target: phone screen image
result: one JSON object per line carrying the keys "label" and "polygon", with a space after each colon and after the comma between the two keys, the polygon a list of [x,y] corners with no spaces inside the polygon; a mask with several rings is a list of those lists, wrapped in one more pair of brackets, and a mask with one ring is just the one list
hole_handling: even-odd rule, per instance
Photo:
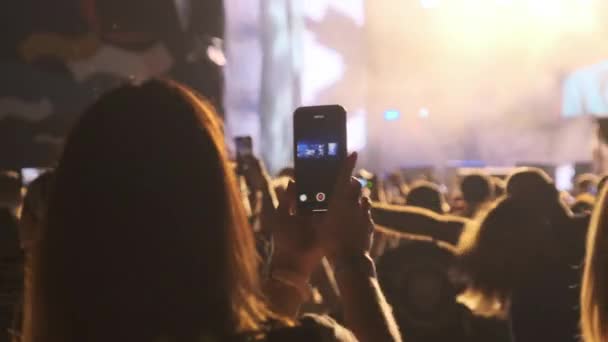
{"label": "phone screen image", "polygon": [[336,182],[337,175],[346,156],[346,111],[340,106],[317,106],[315,107],[300,107],[294,114],[294,147],[298,213],[310,213],[327,211],[329,200]]}

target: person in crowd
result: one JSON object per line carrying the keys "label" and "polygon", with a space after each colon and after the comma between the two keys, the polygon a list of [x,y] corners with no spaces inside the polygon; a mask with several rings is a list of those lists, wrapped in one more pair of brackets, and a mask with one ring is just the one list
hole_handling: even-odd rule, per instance
{"label": "person in crowd", "polygon": [[410,190],[406,198],[406,203],[411,206],[423,208],[430,210],[438,214],[443,214],[448,211],[446,208],[447,204],[439,186],[433,183],[426,181],[417,181],[411,185]]}
{"label": "person in crowd", "polygon": [[407,340],[413,342],[441,342],[445,341],[458,342],[510,342],[510,333],[505,321],[477,316],[466,306],[458,302],[457,298],[466,287],[452,276],[456,258],[452,247],[426,240],[413,240],[405,238],[400,246],[385,253],[378,261],[377,265],[379,278],[388,299],[394,309],[395,316],[401,328],[407,332]]}
{"label": "person in crowd", "polygon": [[[35,247],[40,238],[43,224],[46,214],[53,176],[53,171],[50,170],[43,173],[29,184],[24,199],[18,226],[19,230],[19,242],[24,254],[24,278],[23,276],[24,293],[28,291],[32,284],[32,258]],[[21,304],[16,309],[12,330],[12,342],[20,342],[22,335],[22,327],[24,318],[23,313],[23,308],[30,305],[29,303],[24,303],[22,298]]]}
{"label": "person in crowd", "polygon": [[466,308],[456,303],[456,295],[458,291],[449,278],[449,271],[452,266],[454,257],[450,250],[430,241],[404,239],[403,243],[398,247],[388,251],[380,257],[377,264],[378,274],[387,297],[394,309],[395,316],[401,328],[408,332],[407,339],[413,342],[422,341],[467,341],[468,334],[465,330],[464,319]]}
{"label": "person in crowd", "polygon": [[[276,226],[272,229],[275,247],[269,278],[260,281],[253,234],[242,205],[233,171],[228,161],[221,125],[211,105],[183,86],[170,81],[149,81],[140,86],[123,86],[103,96],[86,111],[67,139],[56,173],[43,233],[34,251],[32,288],[27,294],[31,300],[31,307],[26,309],[24,342],[135,341],[251,341],[400,341],[400,335],[376,279],[374,262],[368,256],[373,230],[368,201],[360,198],[360,184],[349,177],[356,163],[356,154],[351,154],[343,163],[328,213],[313,224],[307,216],[293,216],[295,183],[290,184],[276,211]],[[344,312],[344,328],[323,315],[298,320],[298,307],[309,295],[308,278],[325,254],[333,261]]]}
{"label": "person in crowd", "polygon": [[544,296],[551,291],[546,291],[543,287],[554,288],[563,294],[557,301],[562,303],[561,307],[563,311],[559,323],[546,321],[543,329],[550,329],[553,325],[557,325],[561,328],[556,330],[555,335],[561,330],[562,336],[560,341],[577,341],[579,316],[577,308],[578,302],[577,288],[580,283],[580,267],[585,255],[585,242],[590,219],[589,214],[575,215],[562,200],[551,178],[543,170],[536,168],[521,168],[514,171],[507,180],[507,193],[521,204],[541,215],[548,224],[550,228],[547,238],[556,244],[556,256],[560,257],[556,267],[555,274],[546,276],[543,281],[539,281],[538,287],[530,286],[520,293],[521,300],[514,301],[511,305],[512,326],[515,336],[520,335],[522,339],[529,335],[530,339],[538,336],[539,326],[534,325],[536,316],[542,314],[538,309],[545,307],[550,304],[551,300]]}
{"label": "person in crowd", "polygon": [[552,181],[542,170],[534,168],[522,168],[514,171],[507,181],[507,196],[484,217],[464,234],[459,246],[464,271],[485,303],[495,304],[496,311],[508,312],[515,341],[536,341],[540,340],[563,341],[575,341],[578,329],[577,297],[574,287],[580,279],[575,266],[580,264],[584,250],[584,237],[588,218],[575,216],[560,200],[559,194]]}
{"label": "person in crowd", "polygon": [[15,308],[18,304],[23,285],[23,277],[22,273],[23,263],[23,256],[19,245],[17,221],[18,214],[21,203],[21,181],[18,173],[11,171],[1,171],[0,174],[0,342],[9,341],[9,330],[11,329]]}
{"label": "person in crowd", "polygon": [[464,217],[474,218],[477,213],[483,210],[485,206],[489,205],[495,197],[495,192],[494,183],[491,177],[481,172],[477,172],[466,175],[461,182],[460,187],[465,205],[464,211],[460,214]]}
{"label": "person in crowd", "polygon": [[577,341],[578,316],[575,310],[577,296],[571,287],[577,273],[570,267],[561,237],[553,232],[554,227],[540,212],[513,197],[507,197],[502,199],[474,224],[470,225],[463,235],[458,248],[461,269],[469,283],[472,291],[480,295],[480,306],[493,309],[498,313],[506,313],[511,325],[514,342],[543,341]]}
{"label": "person in crowd", "polygon": [[603,188],[601,192],[594,210],[587,238],[587,245],[584,270],[582,281],[580,297],[581,322],[582,338],[585,342],[602,342],[608,340],[608,290],[606,282],[606,271],[608,267],[608,223],[607,219],[608,207],[608,189]]}
{"label": "person in crowd", "polygon": [[[267,272],[273,247],[272,242],[272,226],[274,218],[274,212],[277,205],[278,198],[269,176],[262,162],[252,155],[242,157],[240,161],[243,165],[240,174],[243,176],[245,189],[241,188],[241,193],[250,195],[243,202],[250,203],[251,208],[249,220],[255,233],[256,245],[262,261],[261,265],[263,273]],[[280,193],[283,196],[285,189]],[[286,180],[286,186],[290,180]]]}
{"label": "person in crowd", "polygon": [[560,236],[559,240],[566,244],[563,248],[562,252],[567,253],[570,264],[574,266],[580,265],[585,255],[585,241],[590,218],[588,214],[578,215],[574,215],[572,212],[562,200],[558,191],[555,186],[553,181],[542,169],[525,167],[514,170],[507,180],[507,192],[508,196],[513,197],[523,205],[541,214],[551,223],[553,234]]}

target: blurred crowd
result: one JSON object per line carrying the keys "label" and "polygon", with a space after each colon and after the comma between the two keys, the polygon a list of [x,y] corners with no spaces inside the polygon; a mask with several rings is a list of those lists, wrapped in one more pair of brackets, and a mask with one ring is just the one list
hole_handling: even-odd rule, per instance
{"label": "blurred crowd", "polygon": [[327,213],[309,216],[296,215],[294,169],[287,167],[275,176],[268,175],[262,162],[253,155],[234,162],[225,143],[222,124],[212,105],[185,86],[172,81],[150,81],[138,86],[125,85],[108,93],[87,109],[68,137],[58,164],[27,185],[17,171],[0,172],[0,341],[25,342],[70,341],[392,341],[424,342],[447,341],[569,341],[602,342],[608,340],[608,287],[605,282],[608,259],[606,177],[589,174],[579,175],[571,192],[558,191],[551,176],[536,167],[515,168],[505,177],[490,176],[484,168],[461,175],[446,185],[428,178],[405,181],[399,171],[381,176],[356,167],[357,153],[350,154],[342,166]]}

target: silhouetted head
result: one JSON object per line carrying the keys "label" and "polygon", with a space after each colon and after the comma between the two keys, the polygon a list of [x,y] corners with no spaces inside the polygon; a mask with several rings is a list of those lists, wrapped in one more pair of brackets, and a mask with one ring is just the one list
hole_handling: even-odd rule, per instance
{"label": "silhouetted head", "polygon": [[475,205],[489,201],[494,198],[494,184],[492,180],[488,175],[481,173],[474,173],[467,175],[462,179],[461,186],[461,191],[466,204]]}
{"label": "silhouetted head", "polygon": [[254,242],[224,145],[222,126],[211,105],[183,86],[172,82],[151,81],[139,86],[124,86],[104,95],[85,112],[67,139],[64,151],[57,169],[45,228],[34,261],[33,327],[25,327],[33,336],[31,342],[64,341],[68,342],[121,340],[128,341],[193,340],[202,336],[221,336],[245,330],[255,330],[265,318],[265,308],[261,300],[257,274],[258,264]]}
{"label": "silhouetted head", "polygon": [[542,169],[525,167],[516,169],[510,176],[507,181],[507,195],[532,209],[541,211],[543,213],[548,213],[561,206],[558,192],[551,178]]}
{"label": "silhouetted head", "polygon": [[408,205],[415,206],[431,210],[437,213],[444,213],[445,201],[440,189],[437,185],[427,181],[418,181],[412,185],[406,199],[406,204]]}
{"label": "silhouetted head", "polygon": [[454,311],[459,312],[456,298],[463,288],[450,279],[450,272],[453,268],[455,257],[452,249],[432,241],[418,240],[410,240],[403,238],[398,247],[388,251],[379,258],[377,264],[379,282],[382,284],[382,288],[393,309],[399,327],[413,336],[417,336],[421,330],[425,332],[427,327],[431,326],[444,332],[449,331],[454,322]]}

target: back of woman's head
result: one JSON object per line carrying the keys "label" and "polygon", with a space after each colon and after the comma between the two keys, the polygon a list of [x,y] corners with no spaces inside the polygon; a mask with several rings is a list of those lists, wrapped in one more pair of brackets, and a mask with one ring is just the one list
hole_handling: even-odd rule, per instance
{"label": "back of woman's head", "polygon": [[470,282],[472,289],[491,301],[503,302],[508,299],[512,291],[525,284],[528,277],[533,276],[544,260],[551,258],[552,253],[548,223],[543,218],[511,198],[507,197],[500,200],[483,215],[467,227],[461,238],[458,248],[458,253],[463,273]]}
{"label": "back of woman's head", "polygon": [[541,169],[529,167],[523,167],[515,170],[508,178],[506,191],[507,195],[516,199],[522,203],[536,210],[545,211],[550,210],[559,203],[559,195],[552,179]]}
{"label": "back of woman's head", "polygon": [[56,175],[54,190],[51,197],[47,221],[34,267],[34,308],[33,341],[151,340],[163,336],[182,338],[199,334],[222,334],[254,328],[263,317],[264,309],[258,300],[257,263],[253,241],[223,145],[221,125],[209,104],[181,85],[169,82],[152,81],[139,86],[124,86],[105,95],[86,111],[68,138]]}
{"label": "back of woman's head", "polygon": [[589,231],[587,237],[587,247],[581,291],[581,326],[584,339],[585,342],[602,342],[608,340],[608,188],[604,188],[602,191],[593,213]]}

